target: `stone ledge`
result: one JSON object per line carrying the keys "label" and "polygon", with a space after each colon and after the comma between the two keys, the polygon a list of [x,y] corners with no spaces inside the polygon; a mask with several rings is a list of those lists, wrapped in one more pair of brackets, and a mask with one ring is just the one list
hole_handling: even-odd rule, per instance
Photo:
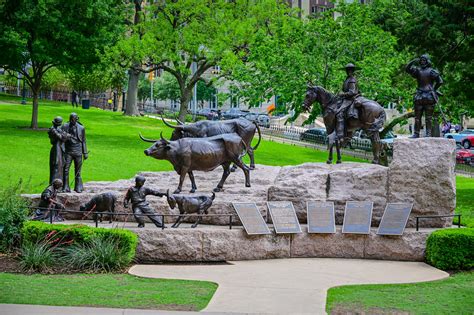
{"label": "stone ledge", "polygon": [[427,237],[433,230],[416,231],[408,228],[402,236],[382,236],[376,235],[376,229],[372,228],[370,235],[342,234],[340,225],[335,234],[307,234],[305,225],[301,234],[278,234],[249,236],[242,228],[235,227],[231,230],[204,226],[197,229],[186,228],[161,230],[157,229],[131,229],[139,236],[139,244],[137,250],[137,260],[142,263],[177,262],[203,262],[284,258],[359,258],[408,261],[423,261],[424,257]]}

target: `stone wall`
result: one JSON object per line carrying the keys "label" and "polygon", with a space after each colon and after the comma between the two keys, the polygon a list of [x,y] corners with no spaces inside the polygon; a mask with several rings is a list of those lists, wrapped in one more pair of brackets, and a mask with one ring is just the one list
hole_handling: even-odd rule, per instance
{"label": "stone wall", "polygon": [[[415,226],[415,216],[424,215],[447,215],[455,213],[455,141],[439,138],[423,138],[419,139],[396,139],[394,143],[394,154],[392,163],[387,167],[365,163],[348,163],[328,165],[323,163],[307,163],[295,166],[287,166],[283,167],[258,165],[250,174],[252,187],[245,187],[243,171],[239,170],[229,176],[222,192],[217,193],[213,206],[208,211],[213,214],[236,214],[231,202],[255,202],[262,214],[266,214],[266,201],[293,201],[300,223],[306,223],[306,200],[334,201],[336,211],[336,224],[342,224],[346,201],[374,201],[372,226],[378,226],[387,202],[413,202],[414,206],[407,227]],[[132,210],[123,208],[122,203],[126,190],[134,183],[133,178],[111,182],[90,182],[85,184],[85,190],[83,194],[71,193],[59,194],[59,200],[65,204],[68,209],[79,210],[80,204],[87,202],[94,194],[109,191],[115,192],[118,196],[116,211],[123,212]],[[169,188],[172,192],[178,185],[178,175],[174,172],[141,172],[147,179],[146,185],[164,192]],[[196,172],[195,177],[198,188],[197,194],[210,194],[222,175],[220,168],[210,172]],[[165,198],[148,196],[149,203],[160,214],[178,214],[178,210],[169,208]],[[440,227],[449,226],[453,219],[424,220],[420,221],[420,227]],[[228,224],[229,216],[203,218],[203,223],[223,225]],[[39,201],[39,195],[25,195],[36,206]],[[190,189],[190,182],[187,178],[183,189],[183,195]],[[81,219],[83,215],[66,215],[70,219]],[[166,222],[173,222],[175,218],[167,218]],[[235,218],[234,223],[239,225],[239,220]]]}
{"label": "stone wall", "polygon": [[136,257],[141,263],[175,262],[202,262],[286,258],[364,258],[388,260],[415,261],[424,261],[426,240],[430,232],[422,231],[406,230],[403,236],[382,236],[376,235],[376,229],[372,229],[369,235],[342,234],[339,226],[335,234],[309,234],[305,232],[298,234],[278,234],[249,236],[242,228],[229,229],[205,228],[191,229],[187,228],[162,230],[156,229],[132,229],[138,234],[139,240]]}

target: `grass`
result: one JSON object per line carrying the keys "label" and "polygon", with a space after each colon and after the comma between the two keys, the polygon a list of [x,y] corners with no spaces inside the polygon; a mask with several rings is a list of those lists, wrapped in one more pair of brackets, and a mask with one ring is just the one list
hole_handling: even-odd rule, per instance
{"label": "grass", "polygon": [[457,176],[456,181],[456,194],[457,200],[456,213],[462,214],[461,223],[466,226],[474,228],[474,178],[469,178],[465,177]]}
{"label": "grass", "polygon": [[[82,172],[84,181],[96,181],[105,180],[109,181],[133,177],[139,171],[168,171],[173,169],[168,161],[159,161],[144,155],[143,150],[149,146],[138,138],[138,133],[142,132],[145,137],[158,138],[162,130],[165,137],[171,136],[171,129],[163,125],[161,121],[145,117],[125,117],[122,113],[105,111],[94,108],[87,110],[75,109],[86,129],[89,159],[84,162]],[[31,106],[25,105],[18,105],[20,99],[14,96],[0,95],[0,146],[2,150],[0,157],[0,187],[8,185],[12,181],[16,181],[20,178],[30,182],[29,192],[40,192],[48,184],[49,172],[49,157],[50,145],[48,136],[45,130],[35,131],[27,129],[31,119]],[[263,140],[256,153],[256,163],[271,165],[294,165],[310,161],[322,162],[326,160],[327,153],[311,149],[271,142]],[[65,103],[40,100],[39,113],[39,128],[49,128],[54,117],[60,115],[66,121],[73,110],[71,106]],[[349,157],[344,157],[345,161],[363,161]]]}
{"label": "grass", "polygon": [[141,278],[124,274],[89,275],[85,274],[63,275],[28,275],[0,273],[0,303],[19,304],[53,305],[58,306],[83,306],[150,309],[198,311],[206,307],[217,288],[217,284],[211,282],[179,280],[155,279]]}
{"label": "grass", "polygon": [[456,274],[447,279],[430,282],[407,284],[383,285],[354,285],[335,287],[328,290],[326,309],[330,315],[331,312],[342,314],[350,312],[359,314],[363,313],[368,314],[398,314],[402,312],[412,314],[472,314],[474,307],[474,272],[465,272]]}

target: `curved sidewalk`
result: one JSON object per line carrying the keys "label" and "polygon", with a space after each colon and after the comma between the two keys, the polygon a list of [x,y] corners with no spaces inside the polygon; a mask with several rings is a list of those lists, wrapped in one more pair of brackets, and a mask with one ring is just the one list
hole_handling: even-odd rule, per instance
{"label": "curved sidewalk", "polygon": [[326,292],[331,287],[350,284],[365,284],[406,283],[438,280],[450,276],[446,273],[424,263],[350,259],[339,259],[309,258],[307,259],[285,259],[231,262],[231,264],[211,265],[135,265],[129,270],[130,274],[145,277],[212,281],[219,284],[217,291],[204,312],[235,313],[308,314],[325,314]]}

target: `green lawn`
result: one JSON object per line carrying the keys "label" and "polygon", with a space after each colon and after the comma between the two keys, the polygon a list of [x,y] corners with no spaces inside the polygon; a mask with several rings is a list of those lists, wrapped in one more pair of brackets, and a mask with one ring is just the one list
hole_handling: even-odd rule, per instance
{"label": "green lawn", "polygon": [[339,314],[343,314],[350,311],[354,314],[451,314],[473,314],[474,310],[474,272],[466,272],[453,275],[447,279],[437,281],[411,284],[379,285],[355,285],[335,287],[328,290],[327,303],[326,308],[329,314],[332,312]]}
{"label": "green lawn", "polygon": [[0,273],[0,303],[49,305],[64,306],[84,306],[151,309],[198,311],[206,307],[217,288],[217,284],[211,282],[141,278],[124,274],[89,275],[85,274],[63,275],[28,275]]}
{"label": "green lawn", "polygon": [[462,213],[461,223],[466,226],[474,228],[474,178],[470,178],[459,176],[458,175],[456,179],[457,197],[457,202],[456,213]]}
{"label": "green lawn", "polygon": [[[139,131],[146,137],[153,138],[158,138],[162,130],[165,137],[170,137],[171,129],[164,126],[160,120],[143,117],[126,117],[119,113],[92,108],[88,110],[75,109],[86,129],[89,154],[89,159],[84,162],[83,169],[83,181],[112,180],[130,178],[140,171],[155,171],[172,170],[170,162],[160,161],[145,156],[142,151],[150,145],[141,141],[138,136]],[[46,131],[37,131],[27,130],[31,119],[31,105],[18,105],[19,97],[0,95],[0,146],[2,150],[0,157],[0,187],[4,186],[21,178],[30,182],[29,192],[40,192],[47,184],[49,176],[49,151],[51,146]],[[328,153],[307,148],[263,141],[256,152],[256,163],[271,165],[294,165],[310,161],[325,161]],[[69,104],[57,102],[40,101],[39,114],[39,128],[50,128],[53,117],[60,115],[65,121],[73,110]],[[362,161],[349,157],[343,157],[347,161]]]}

